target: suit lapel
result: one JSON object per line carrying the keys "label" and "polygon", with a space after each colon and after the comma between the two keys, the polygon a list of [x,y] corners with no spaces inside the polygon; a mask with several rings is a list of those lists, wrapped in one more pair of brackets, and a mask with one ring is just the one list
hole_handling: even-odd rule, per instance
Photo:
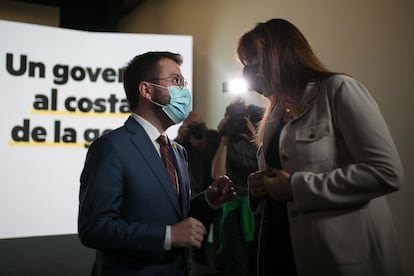
{"label": "suit lapel", "polygon": [[184,155],[183,150],[176,142],[170,141],[171,143],[169,144],[172,150],[173,155],[178,178],[179,192],[180,202],[182,214],[185,216],[187,215],[187,211],[189,207],[189,196],[190,198],[189,191],[190,191],[189,186],[189,177],[188,173],[187,162]]}
{"label": "suit lapel", "polygon": [[154,147],[152,142],[140,124],[134,119],[130,117],[125,124],[128,130],[129,130],[134,134],[131,138],[131,142],[135,145],[136,149],[150,167],[154,175],[158,180],[158,182],[162,187],[162,188],[167,195],[171,203],[174,207],[179,215],[181,216],[180,208],[176,193],[172,185],[164,164],[163,163],[156,150]]}

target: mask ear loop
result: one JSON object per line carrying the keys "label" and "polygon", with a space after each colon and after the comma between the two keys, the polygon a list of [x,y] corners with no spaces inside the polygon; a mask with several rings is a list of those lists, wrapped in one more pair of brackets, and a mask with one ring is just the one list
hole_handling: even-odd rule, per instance
{"label": "mask ear loop", "polygon": [[[162,107],[162,108],[166,106],[166,105],[161,104],[156,102],[151,99],[153,98],[150,98],[149,101],[157,106]],[[153,86],[166,89],[168,90],[168,88],[164,86],[157,84],[149,82],[146,82]]]}

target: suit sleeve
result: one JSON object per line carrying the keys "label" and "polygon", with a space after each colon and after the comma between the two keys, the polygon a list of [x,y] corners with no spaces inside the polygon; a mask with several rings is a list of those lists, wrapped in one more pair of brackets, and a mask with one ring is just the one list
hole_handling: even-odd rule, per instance
{"label": "suit sleeve", "polygon": [[221,208],[217,209],[213,209],[208,203],[205,196],[205,192],[202,192],[198,194],[191,200],[191,205],[190,209],[189,216],[197,219],[200,221],[207,227],[213,220],[214,219],[218,217],[222,214],[222,210]]}
{"label": "suit sleeve", "polygon": [[[187,187],[190,191],[190,203],[188,215],[189,217],[193,217],[202,222],[206,227],[211,223],[213,219],[221,215],[221,209],[215,210],[208,204],[205,194],[205,191],[199,193],[193,196],[191,194],[191,185],[188,181]],[[186,178],[189,182],[192,179],[189,177],[190,173],[188,166],[188,157],[185,148],[180,145],[176,145],[178,153],[183,161],[185,169],[187,173]]]}

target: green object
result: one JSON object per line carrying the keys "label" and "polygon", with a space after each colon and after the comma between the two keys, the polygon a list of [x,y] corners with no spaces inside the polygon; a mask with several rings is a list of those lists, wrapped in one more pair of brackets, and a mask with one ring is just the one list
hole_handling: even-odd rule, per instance
{"label": "green object", "polygon": [[231,211],[236,210],[240,210],[240,221],[241,225],[240,225],[242,232],[243,238],[245,242],[249,242],[254,240],[254,235],[255,227],[254,216],[250,209],[249,210],[248,197],[246,196],[236,196],[236,198],[231,201],[227,202],[223,205],[222,210],[223,214],[220,220],[219,229],[219,249],[217,250],[217,254],[222,254],[224,249],[224,224],[227,216]]}

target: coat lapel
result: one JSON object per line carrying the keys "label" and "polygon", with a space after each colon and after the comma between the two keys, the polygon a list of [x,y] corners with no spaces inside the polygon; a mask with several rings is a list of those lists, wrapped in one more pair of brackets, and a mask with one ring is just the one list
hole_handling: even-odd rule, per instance
{"label": "coat lapel", "polygon": [[[260,150],[260,155],[258,156],[259,160],[258,160],[260,168],[263,169],[265,165],[265,156],[267,152],[270,143],[281,121],[283,113],[278,103],[276,105],[269,116],[269,118],[265,125],[263,139],[262,147]],[[306,88],[304,95],[302,104],[304,108],[302,114],[298,117],[292,120],[296,120],[305,114],[310,108],[318,92],[318,82],[309,82]]]}

